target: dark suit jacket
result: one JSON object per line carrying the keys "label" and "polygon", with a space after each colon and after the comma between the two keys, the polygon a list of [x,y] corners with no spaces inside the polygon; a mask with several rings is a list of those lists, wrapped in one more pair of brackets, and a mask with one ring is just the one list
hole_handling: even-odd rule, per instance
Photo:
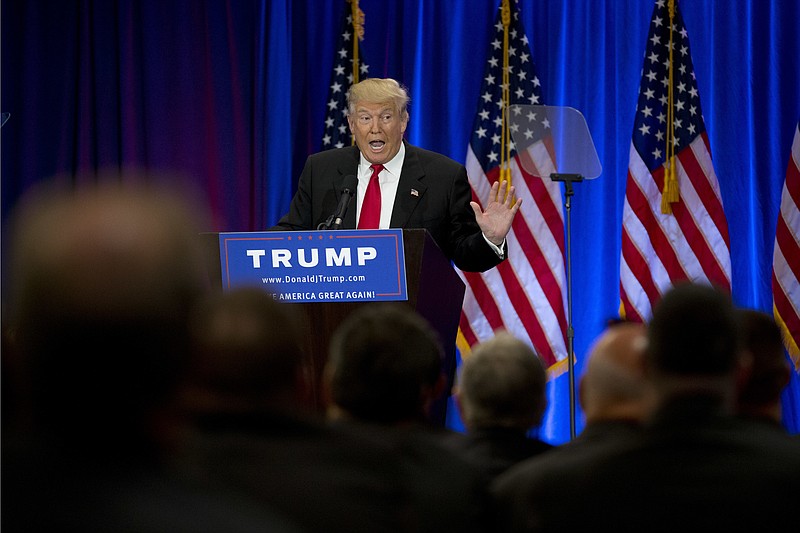
{"label": "dark suit jacket", "polygon": [[357,430],[355,426],[333,427],[318,420],[277,413],[207,415],[199,419],[195,431],[183,446],[179,467],[191,479],[226,488],[229,492],[259,501],[294,521],[305,531],[313,533],[403,533],[416,530],[409,525],[413,503],[403,485],[398,482],[402,469],[394,448]]}
{"label": "dark suit jacket", "polygon": [[494,479],[491,486],[496,516],[498,531],[533,531],[542,522],[546,523],[547,517],[540,517],[544,506],[559,508],[557,513],[564,513],[564,506],[574,506],[577,513],[582,507],[584,502],[551,502],[548,497],[541,494],[549,489],[542,480],[556,478],[559,489],[578,482],[571,478],[569,482],[558,481],[562,473],[579,476],[587,464],[591,464],[594,457],[602,457],[635,441],[641,434],[641,426],[632,422],[619,420],[588,423],[583,431],[573,440],[513,465]]}
{"label": "dark suit jacket", "polygon": [[39,531],[97,533],[161,533],[165,532],[204,533],[306,533],[299,523],[276,509],[271,502],[232,491],[227,487],[204,481],[200,482],[150,455],[152,450],[132,446],[128,443],[95,455],[73,448],[74,443],[53,445],[54,438],[44,442],[25,440],[11,442],[4,433],[2,476],[2,531],[6,533]]}
{"label": "dark suit jacket", "polygon": [[489,492],[484,473],[473,464],[444,446],[443,440],[450,430],[436,426],[431,426],[424,423],[394,426],[372,426],[376,435],[380,435],[397,450],[397,457],[401,465],[401,473],[397,480],[409,491],[411,505],[406,515],[415,533],[440,533],[445,532],[476,533],[493,532],[495,528],[491,521]]}
{"label": "dark suit jacket", "polygon": [[[405,144],[406,151],[390,223],[391,228],[426,228],[446,256],[464,271],[486,271],[502,261],[485,241],[469,204],[472,198],[465,166],[443,155]],[[271,230],[315,230],[337,209],[345,175],[357,175],[360,153],[356,145],[319,152],[308,157],[300,177],[297,191],[291,203],[289,211]],[[353,203],[346,212],[340,229],[356,229],[356,209]]]}
{"label": "dark suit jacket", "polygon": [[519,462],[537,456],[554,448],[551,444],[535,438],[528,437],[523,429],[496,427],[470,431],[465,434],[453,432],[444,442],[445,446],[452,450],[480,468],[490,480],[494,478]]}
{"label": "dark suit jacket", "polygon": [[493,489],[498,505],[497,513],[504,523],[497,529],[509,531],[789,531],[797,528],[796,502],[800,487],[800,447],[790,439],[767,438],[764,433],[722,412],[716,400],[700,396],[690,396],[674,400],[659,410],[651,424],[629,442],[607,447],[601,452],[577,454],[569,459],[557,451],[549,452],[519,476],[519,465],[497,479]]}

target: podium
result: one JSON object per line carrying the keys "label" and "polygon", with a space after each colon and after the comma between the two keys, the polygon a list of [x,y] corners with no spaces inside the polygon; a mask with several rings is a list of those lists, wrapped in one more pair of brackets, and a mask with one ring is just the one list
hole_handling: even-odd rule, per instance
{"label": "podium", "polygon": [[[402,229],[408,300],[396,301],[387,304],[410,306],[426,319],[439,334],[444,350],[443,369],[448,380],[445,393],[433,407],[431,417],[433,422],[440,425],[445,423],[447,402],[455,378],[456,362],[456,338],[466,286],[426,229]],[[303,321],[303,347],[311,367],[315,394],[315,404],[318,409],[323,410],[321,391],[322,374],[328,355],[328,344],[333,333],[346,316],[359,307],[372,302],[285,302],[281,304],[299,307]],[[219,233],[202,233],[209,281],[213,290],[223,290],[220,257]]]}

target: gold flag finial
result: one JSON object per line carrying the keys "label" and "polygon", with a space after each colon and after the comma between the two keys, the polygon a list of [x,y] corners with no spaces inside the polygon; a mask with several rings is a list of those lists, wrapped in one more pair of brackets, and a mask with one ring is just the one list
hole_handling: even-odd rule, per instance
{"label": "gold flag finial", "polygon": [[351,18],[355,37],[353,40],[353,84],[358,83],[359,81],[360,64],[359,59],[359,42],[364,39],[365,30],[364,26],[365,22],[365,14],[359,7],[358,0],[347,0],[351,5]]}
{"label": "gold flag finial", "polygon": [[507,115],[510,102],[509,50],[509,27],[511,23],[511,11],[510,0],[503,0],[501,7],[501,18],[503,26],[504,35],[503,40],[503,65],[502,98],[503,102],[502,109],[501,154],[499,178],[501,182],[505,180],[510,187],[511,182],[510,159],[511,145],[509,119]]}
{"label": "gold flag finial", "polygon": [[503,25],[507,28],[510,24],[510,5],[509,0],[503,0],[502,5],[501,12],[501,16]]}
{"label": "gold flag finial", "polygon": [[669,0],[668,4],[669,14],[669,39],[668,52],[669,56],[668,69],[668,91],[667,114],[666,153],[664,184],[662,189],[661,210],[662,214],[672,214],[672,204],[678,202],[680,198],[677,175],[675,151],[674,114],[673,83],[673,37],[675,10],[675,0]]}
{"label": "gold flag finial", "polygon": [[359,41],[364,39],[364,28],[365,16],[364,12],[360,9],[358,0],[346,0],[351,3],[351,8],[352,22],[355,33]]}

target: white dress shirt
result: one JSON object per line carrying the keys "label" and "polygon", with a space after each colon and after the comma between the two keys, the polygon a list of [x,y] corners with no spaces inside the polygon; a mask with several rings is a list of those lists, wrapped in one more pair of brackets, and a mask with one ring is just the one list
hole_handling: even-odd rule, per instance
{"label": "white dress shirt", "polygon": [[[379,229],[386,229],[390,227],[391,217],[405,155],[405,145],[401,143],[399,151],[391,160],[386,163],[378,178],[381,191],[381,211],[379,225]],[[371,163],[361,153],[358,172],[356,224],[359,220],[365,193],[372,175]],[[503,246],[505,241],[498,247],[483,235],[484,239],[500,258],[504,258]]]}

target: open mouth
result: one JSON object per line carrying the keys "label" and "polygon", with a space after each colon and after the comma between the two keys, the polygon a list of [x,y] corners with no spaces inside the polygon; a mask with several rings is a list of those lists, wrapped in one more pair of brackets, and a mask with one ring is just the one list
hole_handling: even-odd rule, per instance
{"label": "open mouth", "polygon": [[385,142],[380,140],[377,140],[369,142],[370,147],[374,150],[377,151],[381,150],[384,146]]}

